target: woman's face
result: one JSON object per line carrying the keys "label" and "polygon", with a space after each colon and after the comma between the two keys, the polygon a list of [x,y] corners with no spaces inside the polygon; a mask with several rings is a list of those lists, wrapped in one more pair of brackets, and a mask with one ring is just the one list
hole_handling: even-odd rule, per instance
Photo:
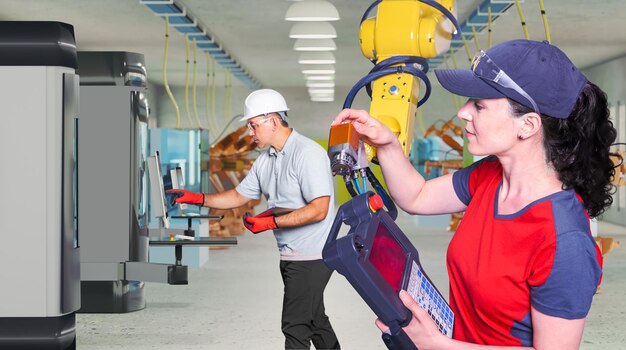
{"label": "woman's face", "polygon": [[476,155],[500,155],[508,151],[517,143],[519,130],[521,126],[520,118],[514,118],[511,113],[509,103],[506,98],[498,98],[494,99],[469,99],[456,115],[466,123],[465,129],[468,141],[468,149],[471,154]]}

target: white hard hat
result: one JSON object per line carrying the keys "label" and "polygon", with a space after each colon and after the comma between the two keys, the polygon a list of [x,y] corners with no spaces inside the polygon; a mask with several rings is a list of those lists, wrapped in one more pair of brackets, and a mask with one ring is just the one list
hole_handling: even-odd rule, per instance
{"label": "white hard hat", "polygon": [[244,103],[244,114],[240,121],[244,121],[257,116],[275,112],[285,112],[289,110],[285,100],[281,94],[274,90],[270,89],[259,89],[249,94]]}

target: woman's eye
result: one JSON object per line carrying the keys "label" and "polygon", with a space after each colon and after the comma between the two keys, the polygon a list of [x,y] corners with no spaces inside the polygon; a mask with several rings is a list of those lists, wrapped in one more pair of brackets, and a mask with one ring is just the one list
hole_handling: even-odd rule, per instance
{"label": "woman's eye", "polygon": [[484,108],[476,101],[474,101],[474,106],[476,109],[477,110],[481,110]]}

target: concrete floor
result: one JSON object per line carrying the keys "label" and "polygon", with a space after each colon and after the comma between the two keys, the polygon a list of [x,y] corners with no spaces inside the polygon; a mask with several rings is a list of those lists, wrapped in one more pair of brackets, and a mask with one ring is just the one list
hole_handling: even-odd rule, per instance
{"label": "concrete floor", "polygon": [[[238,247],[210,251],[209,261],[204,267],[189,271],[189,286],[175,286],[147,283],[146,288],[147,307],[143,310],[125,314],[77,314],[77,345],[80,350],[115,349],[208,349],[223,350],[244,349],[267,350],[282,349],[284,340],[280,328],[280,316],[282,301],[282,283],[278,269],[279,260],[274,238],[271,234],[253,235],[249,233],[239,237]],[[581,349],[626,349],[626,250],[623,245],[606,255],[602,291],[595,296],[584,333]],[[334,273],[325,292],[326,309],[343,349],[384,349],[379,330],[374,325],[375,316],[342,276]],[[441,228],[416,229],[416,224],[425,228],[425,219],[401,215],[397,221],[419,250],[425,270],[442,292],[447,293],[447,274],[445,268],[445,251],[452,234]],[[600,222],[598,235],[614,237],[626,245],[626,228]]]}

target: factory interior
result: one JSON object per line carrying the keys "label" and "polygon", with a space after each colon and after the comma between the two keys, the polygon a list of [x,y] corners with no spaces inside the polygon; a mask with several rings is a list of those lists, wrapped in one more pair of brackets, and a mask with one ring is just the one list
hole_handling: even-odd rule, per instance
{"label": "factory interior", "polygon": [[[512,39],[547,40],[565,52],[586,77],[606,92],[617,137],[610,151],[626,156],[626,25],[621,15],[626,13],[626,2],[622,0],[334,0],[1,0],[0,5],[0,106],[4,123],[0,131],[3,189],[0,230],[5,239],[1,252],[3,291],[0,303],[0,349],[156,349],[267,350],[284,348],[281,318],[283,291],[276,240],[270,231],[253,234],[242,224],[245,213],[261,213],[269,207],[264,198],[235,209],[200,208],[193,205],[173,205],[163,189],[181,188],[200,193],[221,193],[239,185],[261,153],[242,118],[246,96],[258,89],[275,89],[286,98],[290,127],[328,149],[331,122],[344,107],[371,111],[377,98],[370,88],[373,65],[368,34],[385,4],[410,2],[422,17],[436,18],[435,43],[418,58],[425,60],[416,83],[420,104],[409,106],[408,122],[400,136],[408,143],[410,163],[428,180],[456,171],[476,161],[467,151],[464,124],[456,115],[466,100],[445,90],[432,73],[436,69],[468,69],[475,53]],[[591,232],[604,257],[602,279],[587,317],[579,349],[624,349],[626,345],[626,178],[626,168],[616,156],[613,203],[598,219],[591,220]],[[386,349],[375,322],[377,315],[342,274],[334,271],[324,293],[325,309],[343,350]],[[445,300],[448,296],[447,248],[463,213],[413,216],[399,209],[395,222],[419,252],[419,262]],[[335,211],[352,197],[339,175],[335,183]],[[454,22],[431,4],[447,7],[461,30],[454,34]],[[378,165],[371,164],[374,175],[384,180]],[[342,226],[340,236],[347,234],[349,226]]]}

